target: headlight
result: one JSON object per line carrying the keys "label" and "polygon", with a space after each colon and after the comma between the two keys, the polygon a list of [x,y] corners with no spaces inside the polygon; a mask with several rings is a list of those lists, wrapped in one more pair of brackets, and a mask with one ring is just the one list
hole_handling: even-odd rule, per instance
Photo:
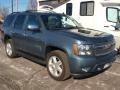
{"label": "headlight", "polygon": [[73,44],[73,51],[74,55],[91,55],[92,53],[92,46],[90,45],[83,45]]}

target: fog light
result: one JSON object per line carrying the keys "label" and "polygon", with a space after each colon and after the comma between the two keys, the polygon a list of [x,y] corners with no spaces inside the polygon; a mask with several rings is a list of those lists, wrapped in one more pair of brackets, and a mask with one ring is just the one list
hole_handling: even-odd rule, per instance
{"label": "fog light", "polygon": [[97,68],[98,71],[101,71],[103,69],[101,68]]}
{"label": "fog light", "polygon": [[111,64],[112,63],[108,63],[104,65],[104,69],[108,68]]}
{"label": "fog light", "polygon": [[82,68],[82,71],[87,72],[92,68],[89,67],[84,67],[86,68]]}

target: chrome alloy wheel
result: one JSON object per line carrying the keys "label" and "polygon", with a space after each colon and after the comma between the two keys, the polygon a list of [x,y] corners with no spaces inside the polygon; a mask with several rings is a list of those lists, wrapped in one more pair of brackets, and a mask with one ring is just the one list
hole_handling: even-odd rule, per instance
{"label": "chrome alloy wheel", "polygon": [[48,64],[48,68],[51,74],[56,77],[60,77],[63,72],[63,65],[60,59],[56,56],[51,56],[49,59]]}

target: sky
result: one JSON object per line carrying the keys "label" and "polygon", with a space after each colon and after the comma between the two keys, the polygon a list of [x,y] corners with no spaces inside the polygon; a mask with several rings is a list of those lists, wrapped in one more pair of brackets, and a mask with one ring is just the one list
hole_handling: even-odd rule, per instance
{"label": "sky", "polygon": [[[27,7],[28,0],[18,0],[18,11],[24,11],[28,8]],[[12,8],[11,3],[12,0],[0,0],[0,7],[5,7],[9,8],[9,13],[11,13],[11,6]],[[13,3],[14,8],[14,12],[16,12],[17,8],[16,10],[16,0],[13,0],[14,4]]]}

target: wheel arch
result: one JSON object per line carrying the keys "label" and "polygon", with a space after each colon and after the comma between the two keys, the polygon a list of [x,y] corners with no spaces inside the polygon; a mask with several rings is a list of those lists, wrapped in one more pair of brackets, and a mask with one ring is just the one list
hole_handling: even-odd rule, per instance
{"label": "wheel arch", "polygon": [[46,55],[52,51],[57,50],[59,50],[63,52],[67,55],[68,55],[68,53],[66,49],[60,48],[56,46],[47,46],[46,48],[45,55],[48,56]]}
{"label": "wheel arch", "polygon": [[7,40],[12,38],[8,35],[5,35],[4,38],[3,42],[6,43]]}

